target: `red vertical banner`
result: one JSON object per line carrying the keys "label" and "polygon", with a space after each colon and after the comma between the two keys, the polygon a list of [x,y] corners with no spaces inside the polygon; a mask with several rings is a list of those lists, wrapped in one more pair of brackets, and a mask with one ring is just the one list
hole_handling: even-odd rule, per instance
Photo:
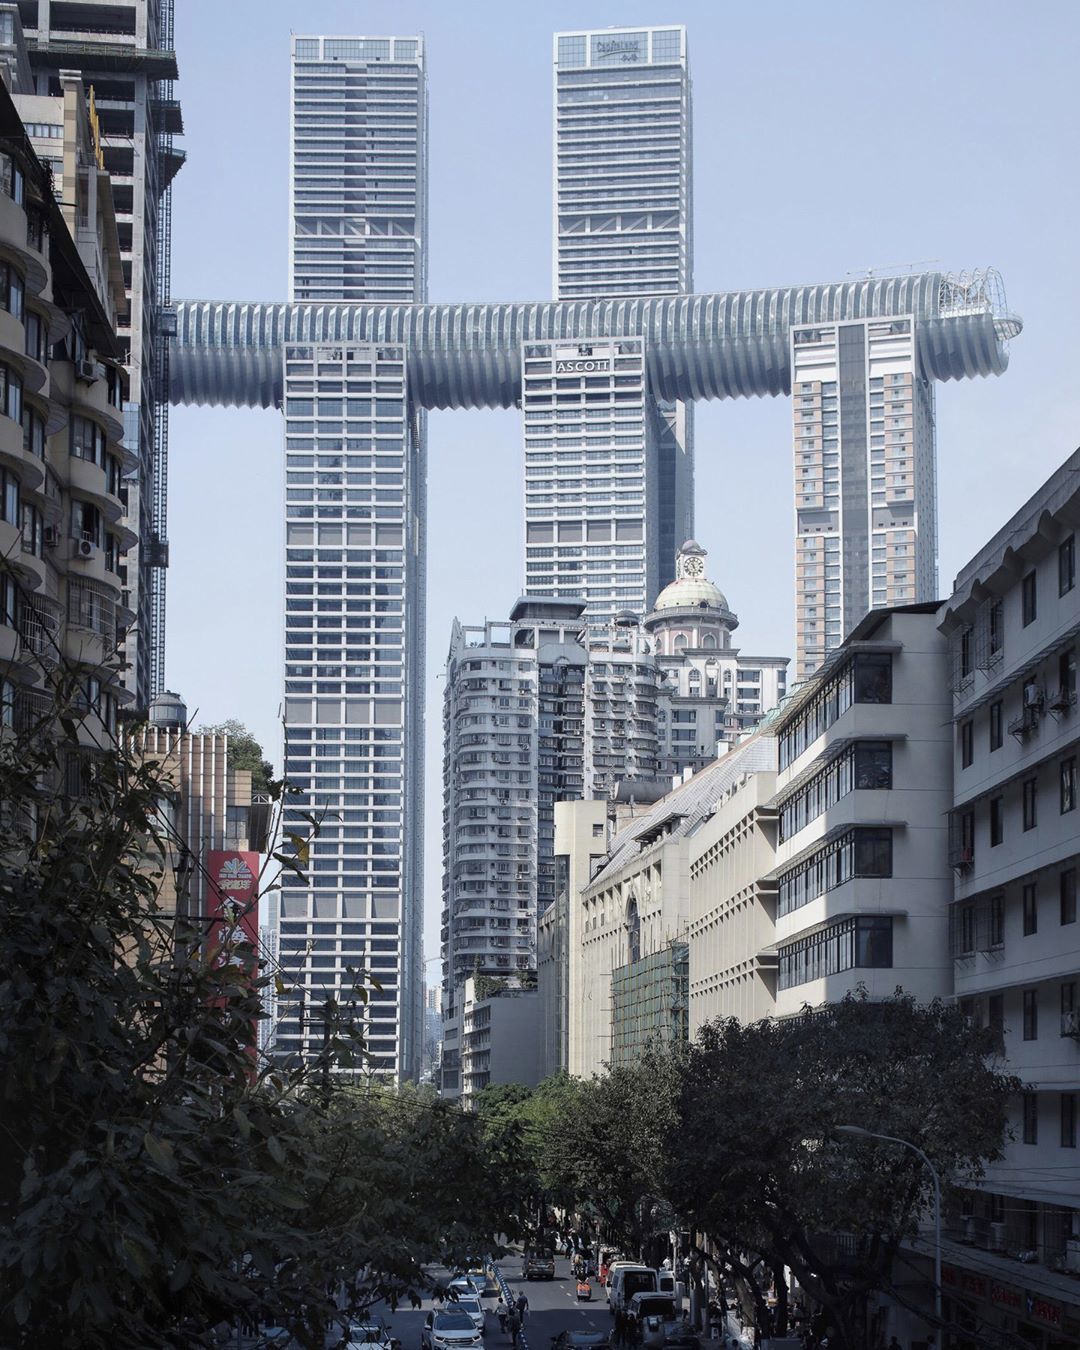
{"label": "red vertical banner", "polygon": [[208,890],[209,944],[212,950],[219,950],[229,944],[249,943],[253,958],[258,952],[258,897],[259,853],[254,851],[226,850],[210,850],[208,854],[209,885]]}

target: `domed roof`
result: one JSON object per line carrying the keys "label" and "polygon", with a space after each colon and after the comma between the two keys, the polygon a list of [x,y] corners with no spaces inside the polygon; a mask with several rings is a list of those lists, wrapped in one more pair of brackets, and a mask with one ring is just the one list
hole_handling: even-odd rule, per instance
{"label": "domed roof", "polygon": [[731,613],[726,598],[716,585],[706,578],[704,568],[706,553],[695,540],[685,542],[676,557],[676,579],[660,592],[653,606],[653,612],[680,608],[701,608]]}

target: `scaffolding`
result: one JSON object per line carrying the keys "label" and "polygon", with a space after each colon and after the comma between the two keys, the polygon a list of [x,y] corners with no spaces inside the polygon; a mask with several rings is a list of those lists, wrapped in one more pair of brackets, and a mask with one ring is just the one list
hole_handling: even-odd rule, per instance
{"label": "scaffolding", "polygon": [[613,1067],[636,1064],[649,1043],[669,1044],[686,1041],[688,1036],[689,950],[687,942],[673,941],[663,948],[615,969],[612,973],[612,1020],[611,1063]]}

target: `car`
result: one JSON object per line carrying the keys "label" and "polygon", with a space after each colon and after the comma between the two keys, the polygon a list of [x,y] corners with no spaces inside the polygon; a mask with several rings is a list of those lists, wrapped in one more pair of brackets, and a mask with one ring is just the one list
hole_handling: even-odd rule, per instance
{"label": "car", "polygon": [[462,1310],[473,1320],[474,1324],[482,1334],[485,1324],[485,1314],[482,1302],[479,1297],[461,1294],[454,1303],[452,1307]]}
{"label": "car", "polygon": [[607,1350],[610,1344],[609,1336],[604,1331],[564,1331],[551,1339],[552,1350]]}
{"label": "car", "polygon": [[421,1331],[420,1342],[421,1350],[479,1350],[483,1343],[482,1335],[469,1315],[451,1305],[447,1308],[434,1310],[428,1313]]}
{"label": "car", "polygon": [[470,1275],[457,1275],[450,1282],[448,1288],[460,1297],[480,1297],[481,1283]]}
{"label": "car", "polygon": [[521,1277],[527,1281],[535,1278],[553,1280],[555,1272],[554,1250],[537,1249],[532,1251],[527,1249],[523,1254],[522,1260]]}

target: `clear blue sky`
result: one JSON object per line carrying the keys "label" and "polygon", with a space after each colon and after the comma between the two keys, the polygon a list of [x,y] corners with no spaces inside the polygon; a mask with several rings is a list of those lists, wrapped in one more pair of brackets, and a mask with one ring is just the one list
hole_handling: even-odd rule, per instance
{"label": "clear blue sky", "polygon": [[[694,85],[696,287],[703,290],[827,280],[914,263],[957,269],[993,265],[1003,272],[1010,304],[1026,322],[1005,377],[938,388],[941,587],[1080,441],[1080,285],[1078,281],[1077,65],[1080,7],[1071,0],[1020,5],[994,0],[912,0],[900,7],[842,0],[810,5],[792,0],[589,3],[292,0],[178,0],[177,36],[188,160],[174,189],[173,296],[186,298],[281,299],[287,286],[288,33],[424,33],[427,45],[431,118],[431,296],[433,300],[544,299],[551,294],[551,33],[559,29],[658,21],[687,23]],[[282,613],[281,427],[274,413],[177,409],[172,419],[167,680],[206,721],[238,716],[278,755]],[[449,413],[430,416],[429,707],[427,951],[438,951],[441,668],[452,618],[505,617],[522,584],[520,430],[515,412]],[[700,405],[697,423],[697,537],[710,552],[709,569],[739,615],[743,650],[789,653],[793,650],[792,524],[789,405],[775,400]]]}

